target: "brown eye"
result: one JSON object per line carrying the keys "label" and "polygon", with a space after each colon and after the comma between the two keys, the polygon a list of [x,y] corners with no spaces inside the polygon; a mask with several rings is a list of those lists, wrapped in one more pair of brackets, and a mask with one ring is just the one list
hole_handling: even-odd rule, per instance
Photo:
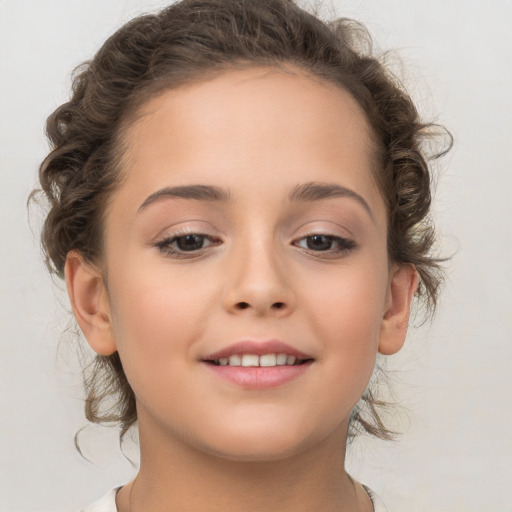
{"label": "brown eye", "polygon": [[325,251],[331,249],[333,245],[334,239],[332,236],[322,235],[314,235],[306,238],[306,242],[307,248],[312,250],[319,251]]}
{"label": "brown eye", "polygon": [[205,239],[205,235],[193,234],[177,237],[175,238],[176,246],[179,250],[184,251],[193,251],[202,249],[204,245]]}
{"label": "brown eye", "polygon": [[221,241],[205,234],[191,233],[184,234],[168,237],[154,244],[157,249],[165,255],[174,258],[193,258],[201,255],[212,246],[220,245]]}
{"label": "brown eye", "polygon": [[313,253],[320,253],[324,252],[333,257],[337,255],[341,255],[355,248],[357,244],[352,240],[334,235],[318,234],[313,234],[302,238],[294,242],[294,245]]}

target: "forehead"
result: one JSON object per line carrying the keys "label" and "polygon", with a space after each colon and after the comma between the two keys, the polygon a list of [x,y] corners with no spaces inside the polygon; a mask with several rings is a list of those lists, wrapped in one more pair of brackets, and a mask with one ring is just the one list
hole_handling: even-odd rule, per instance
{"label": "forehead", "polygon": [[[259,125],[268,130],[270,124],[293,125],[309,132],[313,139],[334,131],[350,141],[354,149],[365,148],[370,155],[374,144],[374,135],[365,115],[358,103],[346,90],[332,82],[320,78],[292,65],[277,67],[252,66],[247,68],[226,70],[221,73],[207,74],[203,80],[196,78],[180,86],[162,91],[138,107],[137,111],[128,116],[122,131],[125,141],[135,142],[150,130],[171,131],[174,118],[182,133],[190,127],[189,135],[196,136],[203,134],[211,137],[216,135],[210,131],[214,126],[225,131],[249,121],[254,129]],[[318,132],[319,117],[323,118],[322,134]],[[343,128],[348,124],[352,125],[350,131]]]}
{"label": "forehead", "polygon": [[362,109],[347,91],[332,83],[312,76],[297,68],[252,67],[228,71],[209,79],[162,92],[145,103],[126,125],[123,135],[125,151],[121,167],[125,179],[133,184],[139,192],[149,194],[157,188],[173,184],[184,185],[192,182],[225,185],[231,187],[242,183],[256,191],[259,178],[265,177],[268,187],[291,186],[308,181],[332,181],[332,177],[341,179],[341,183],[374,196],[379,195],[373,179],[373,152],[372,133]]}

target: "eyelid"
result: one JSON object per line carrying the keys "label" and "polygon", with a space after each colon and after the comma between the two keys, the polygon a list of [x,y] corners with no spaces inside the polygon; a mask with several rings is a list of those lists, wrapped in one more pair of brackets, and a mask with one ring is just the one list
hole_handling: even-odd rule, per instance
{"label": "eyelid", "polygon": [[201,216],[186,216],[189,218],[180,218],[170,222],[164,218],[159,226],[155,228],[153,232],[147,234],[146,242],[149,246],[153,246],[157,243],[165,239],[169,239],[175,237],[197,234],[207,236],[213,238],[224,238],[225,234],[220,227],[217,222],[215,224]]}
{"label": "eyelid", "polygon": [[[207,252],[211,247],[221,244],[224,237],[223,233],[203,218],[191,218],[169,225],[159,230],[157,235],[153,237],[149,243],[150,247],[155,248],[162,254],[171,258],[182,258],[189,259],[200,256]],[[195,234],[206,239],[207,245],[198,249],[187,250],[183,250],[176,246],[176,240]]]}
{"label": "eyelid", "polygon": [[[316,232],[294,239],[293,244],[294,246],[301,247],[306,250],[315,253],[322,253],[327,254],[338,253],[342,253],[350,251],[356,248],[358,244],[354,240],[350,238],[326,233],[319,232]],[[297,243],[312,237],[319,236],[328,238],[335,242],[339,244],[340,247],[338,249],[316,250],[306,247],[302,247]]]}
{"label": "eyelid", "polygon": [[294,239],[315,235],[322,235],[355,240],[356,236],[353,229],[345,223],[340,223],[338,219],[322,218],[308,221],[300,224],[294,231],[295,232]]}
{"label": "eyelid", "polygon": [[[359,244],[356,237],[348,227],[330,219],[320,217],[316,219],[310,219],[296,229],[291,244],[301,251],[305,254],[318,258],[331,259],[343,258],[358,248]],[[316,248],[307,246],[307,239],[315,236],[321,236],[331,239],[331,247],[326,249]]]}
{"label": "eyelid", "polygon": [[[191,259],[199,257],[207,252],[210,248],[221,244],[222,242],[220,239],[204,233],[196,232],[190,232],[176,232],[168,236],[162,238],[153,244],[154,247],[163,254],[176,259]],[[210,242],[206,247],[202,247],[189,251],[176,248],[172,246],[176,241],[190,235],[195,235],[209,240]]]}

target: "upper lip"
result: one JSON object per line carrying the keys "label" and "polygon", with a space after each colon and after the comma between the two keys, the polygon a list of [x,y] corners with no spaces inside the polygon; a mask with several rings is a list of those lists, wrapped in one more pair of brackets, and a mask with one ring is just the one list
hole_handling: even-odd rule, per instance
{"label": "upper lip", "polygon": [[238,354],[246,354],[259,355],[259,356],[267,354],[285,354],[294,356],[299,360],[311,359],[313,357],[279,340],[253,341],[255,340],[243,340],[234,343],[222,349],[203,357],[202,360],[207,361],[213,361],[218,360],[221,358],[228,358],[233,355]]}

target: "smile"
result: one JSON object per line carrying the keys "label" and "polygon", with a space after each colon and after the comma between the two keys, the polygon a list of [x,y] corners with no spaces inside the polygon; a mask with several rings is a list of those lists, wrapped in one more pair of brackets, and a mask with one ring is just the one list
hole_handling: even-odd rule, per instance
{"label": "smile", "polygon": [[242,340],[202,358],[201,361],[215,376],[245,389],[266,389],[278,387],[297,379],[311,368],[315,360],[311,355],[306,354],[287,344],[278,340],[257,341],[251,340]]}
{"label": "smile", "polygon": [[289,366],[303,364],[307,359],[300,359],[293,355],[289,355],[285,353],[270,353],[262,355],[250,354],[236,354],[229,357],[222,357],[208,362],[218,366],[251,367],[264,367]]}

